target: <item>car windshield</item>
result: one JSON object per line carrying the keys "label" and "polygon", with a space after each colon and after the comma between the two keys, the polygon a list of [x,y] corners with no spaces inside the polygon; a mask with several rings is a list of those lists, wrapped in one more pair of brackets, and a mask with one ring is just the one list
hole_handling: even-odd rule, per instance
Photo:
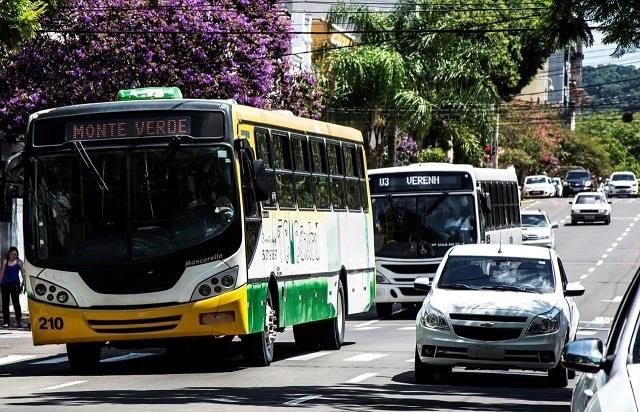
{"label": "car windshield", "polygon": [[546,178],[541,176],[536,176],[538,177],[528,177],[525,182],[525,184],[534,184],[545,183],[547,182]]}
{"label": "car windshield", "polygon": [[564,179],[569,180],[586,179],[590,179],[590,176],[588,172],[582,171],[572,171],[567,173]]}
{"label": "car windshield", "polygon": [[598,194],[584,194],[586,195],[581,195],[577,196],[575,204],[602,204],[606,203],[606,202],[603,196]]}
{"label": "car windshield", "polygon": [[555,282],[550,260],[514,257],[456,256],[449,256],[437,284],[438,288],[449,289],[499,290],[508,291],[517,291],[539,293],[552,293],[555,289]]}
{"label": "car windshield", "polygon": [[522,227],[544,227],[548,226],[547,220],[544,215],[540,214],[532,215],[534,214],[527,214],[522,216]]}
{"label": "car windshield", "polygon": [[636,180],[634,176],[630,174],[615,174],[611,176],[611,181],[634,181]]}
{"label": "car windshield", "polygon": [[33,161],[33,171],[30,181],[33,195],[32,210],[28,215],[32,221],[31,249],[39,259],[54,259],[58,261],[82,261],[87,259],[110,262],[142,259],[169,254],[203,242],[224,232],[237,217],[238,209],[234,187],[232,150],[225,146],[202,148],[112,150],[88,151],[92,168],[77,153],[36,156]]}
{"label": "car windshield", "polygon": [[457,195],[436,194],[432,195],[390,195],[373,197],[372,201],[374,213],[374,235],[376,256],[398,258],[419,258],[442,257],[450,247],[456,245],[476,242],[476,229],[474,199],[471,194]]}

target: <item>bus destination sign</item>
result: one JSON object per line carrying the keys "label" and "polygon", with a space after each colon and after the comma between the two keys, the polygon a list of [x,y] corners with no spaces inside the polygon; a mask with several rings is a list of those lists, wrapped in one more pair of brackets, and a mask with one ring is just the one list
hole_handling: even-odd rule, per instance
{"label": "bus destination sign", "polygon": [[154,137],[158,137],[182,135],[191,135],[191,118],[187,116],[178,115],[180,116],[173,116],[134,118],[110,119],[88,120],[69,122],[65,123],[65,136],[67,141],[76,141],[119,138]]}
{"label": "bus destination sign", "polygon": [[380,175],[378,174],[370,176],[370,185],[372,193],[407,192],[436,191],[473,190],[473,183],[470,175],[466,172],[447,172],[413,173],[403,173]]}

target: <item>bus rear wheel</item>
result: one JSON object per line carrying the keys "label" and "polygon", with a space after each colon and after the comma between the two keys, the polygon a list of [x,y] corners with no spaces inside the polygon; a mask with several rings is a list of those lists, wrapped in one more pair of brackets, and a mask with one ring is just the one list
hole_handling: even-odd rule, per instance
{"label": "bus rear wheel", "polygon": [[376,309],[378,316],[383,317],[388,317],[392,315],[393,305],[393,303],[376,303]]}
{"label": "bus rear wheel", "polygon": [[241,338],[244,354],[245,361],[252,366],[269,366],[274,357],[274,346],[276,327],[276,313],[273,307],[273,301],[270,290],[268,291],[265,306],[265,315],[263,331],[246,335]]}
{"label": "bus rear wheel", "polygon": [[320,343],[322,348],[332,350],[339,350],[344,342],[345,326],[345,316],[346,312],[345,307],[344,289],[341,281],[338,281],[338,285],[336,307],[336,317],[324,320],[319,322],[319,336],[322,338]]}
{"label": "bus rear wheel", "polygon": [[102,343],[68,343],[66,346],[69,364],[72,370],[80,372],[90,372],[95,371],[100,360],[101,357]]}

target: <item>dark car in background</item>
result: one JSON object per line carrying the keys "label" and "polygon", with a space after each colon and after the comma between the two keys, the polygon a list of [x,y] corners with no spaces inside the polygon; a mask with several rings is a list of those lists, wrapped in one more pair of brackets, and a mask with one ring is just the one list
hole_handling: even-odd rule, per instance
{"label": "dark car in background", "polygon": [[575,169],[567,171],[563,179],[563,197],[571,196],[580,192],[591,191],[595,191],[596,189],[595,185],[592,179],[591,173],[587,170],[583,169]]}

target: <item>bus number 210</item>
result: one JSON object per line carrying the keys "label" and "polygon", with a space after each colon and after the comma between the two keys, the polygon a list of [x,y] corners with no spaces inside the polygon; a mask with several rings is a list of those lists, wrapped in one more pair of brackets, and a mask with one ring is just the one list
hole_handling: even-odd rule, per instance
{"label": "bus number 210", "polygon": [[64,322],[62,318],[58,317],[51,317],[47,318],[43,317],[39,317],[39,328],[42,330],[62,330],[64,327]]}

